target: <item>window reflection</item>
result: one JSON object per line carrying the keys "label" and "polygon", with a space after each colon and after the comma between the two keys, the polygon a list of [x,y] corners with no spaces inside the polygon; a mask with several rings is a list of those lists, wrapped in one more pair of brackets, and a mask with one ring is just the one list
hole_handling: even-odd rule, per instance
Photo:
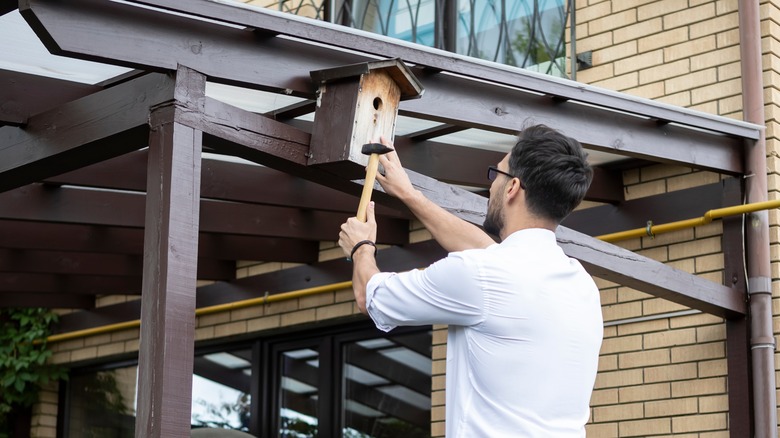
{"label": "window reflection", "polygon": [[319,366],[319,352],[314,348],[304,348],[281,353],[281,377],[279,398],[280,404],[280,413],[279,436],[283,438],[308,438],[317,436],[318,418],[317,404],[319,396],[318,370]]}
{"label": "window reflection", "polygon": [[390,1],[384,0],[357,0],[344,2],[339,12],[338,22],[356,28],[427,46],[434,46],[436,4],[435,0]]}
{"label": "window reflection", "polygon": [[194,373],[193,378],[191,423],[194,429],[202,427],[248,431],[250,426],[251,349],[213,353],[195,357],[194,363]]}
{"label": "window reflection", "polygon": [[425,332],[385,338],[377,338],[347,343],[343,347],[344,354],[343,377],[344,436],[365,438],[402,437],[429,437],[431,397],[431,332]]}
{"label": "window reflection", "polygon": [[137,367],[129,367],[78,375],[71,375],[68,395],[69,417],[67,424],[67,433],[69,437],[99,438],[132,438],[134,434]]}
{"label": "window reflection", "polygon": [[456,52],[462,54],[514,66],[529,68],[558,76],[565,76],[565,52],[566,2],[562,0],[518,0],[514,1],[494,0],[458,0],[457,40]]}
{"label": "window reflection", "polygon": [[[429,437],[431,401],[431,327],[397,329],[389,335],[378,331],[365,321],[331,330],[319,330],[297,334],[265,344],[258,342],[252,346],[257,357],[273,358],[253,364],[253,349],[245,345],[228,349],[203,351],[194,357],[193,366],[191,424],[193,428],[230,429],[250,433],[254,436],[309,438],[321,436],[339,436],[351,438]],[[109,369],[84,369],[73,372],[69,381],[63,421],[65,437],[124,438],[134,436],[136,406],[137,366]],[[258,369],[260,378],[252,379],[252,369]],[[249,396],[254,392],[257,400]],[[197,433],[214,433],[202,430]]]}

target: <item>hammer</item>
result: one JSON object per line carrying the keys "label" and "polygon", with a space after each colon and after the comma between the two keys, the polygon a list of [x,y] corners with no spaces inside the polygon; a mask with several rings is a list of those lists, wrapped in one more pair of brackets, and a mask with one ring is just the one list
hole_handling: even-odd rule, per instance
{"label": "hammer", "polygon": [[366,222],[367,218],[366,214],[368,205],[371,199],[371,195],[374,187],[376,174],[378,170],[379,159],[379,155],[392,151],[392,149],[380,143],[367,143],[362,146],[361,152],[366,155],[370,155],[367,167],[365,180],[356,216],[359,221]]}

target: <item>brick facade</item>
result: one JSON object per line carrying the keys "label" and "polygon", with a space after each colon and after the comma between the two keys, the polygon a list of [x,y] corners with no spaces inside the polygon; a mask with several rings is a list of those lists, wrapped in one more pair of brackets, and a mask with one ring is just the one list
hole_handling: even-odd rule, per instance
{"label": "brick facade", "polygon": [[[606,327],[587,435],[600,438],[675,435],[712,438],[729,436],[728,423],[726,332],[723,320],[598,278]],[[577,0],[577,50],[593,52],[593,68],[577,72],[577,81],[649,99],[740,119],[741,109],[737,0]],[[351,317],[358,314],[350,289],[291,300],[201,316],[196,327],[196,341],[223,339]],[[717,222],[701,227],[620,242],[620,246],[715,282],[722,282],[724,262],[721,244],[722,224]],[[770,200],[780,198],[780,157],[778,149],[780,102],[780,43],[780,2],[761,1]],[[717,182],[719,175],[676,166],[655,165],[623,172],[626,199],[635,199]],[[75,365],[110,359],[138,352],[138,328],[54,343],[54,363]],[[444,436],[446,328],[436,326],[433,333],[432,396],[432,436]],[[49,386],[34,411],[33,437],[52,437],[56,435],[57,386]],[[780,224],[776,210],[770,213],[772,272],[773,280],[780,278]],[[239,275],[245,276],[287,267],[281,264],[246,263],[238,266]],[[321,244],[321,260],[342,257],[341,251],[332,241]],[[416,222],[411,233],[412,242],[431,238]],[[774,314],[780,316],[780,303],[775,297]],[[780,332],[780,318],[775,318],[774,332]]]}
{"label": "brick facade", "polygon": [[[605,326],[605,337],[588,430],[589,436],[610,437],[681,435],[695,437],[729,437],[727,392],[726,331],[722,319],[696,312],[692,313],[684,307],[601,281]],[[671,104],[740,119],[742,106],[737,1],[577,1],[577,51],[592,51],[594,68],[578,72],[577,81]],[[618,243],[624,247],[677,268],[722,283],[724,263],[721,245],[722,223],[715,222],[708,225],[649,238],[635,239]],[[631,199],[674,191],[719,181],[720,175],[667,165],[655,165],[624,173],[625,196]],[[773,49],[776,24],[770,19],[779,12],[774,2],[761,2],[767,119],[767,140],[770,199],[777,199],[777,140],[772,127],[777,99],[773,90],[777,81],[772,65],[777,63],[777,50]],[[772,212],[770,218],[773,268],[778,263],[777,214]]]}

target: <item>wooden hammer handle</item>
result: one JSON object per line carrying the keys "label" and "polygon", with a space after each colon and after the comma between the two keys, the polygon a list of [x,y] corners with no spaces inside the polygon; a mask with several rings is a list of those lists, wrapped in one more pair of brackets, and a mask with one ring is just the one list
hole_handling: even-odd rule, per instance
{"label": "wooden hammer handle", "polygon": [[356,216],[359,221],[366,222],[367,218],[367,208],[369,204],[375,182],[376,174],[378,170],[379,158],[379,154],[370,154],[368,164],[366,170],[366,176]]}

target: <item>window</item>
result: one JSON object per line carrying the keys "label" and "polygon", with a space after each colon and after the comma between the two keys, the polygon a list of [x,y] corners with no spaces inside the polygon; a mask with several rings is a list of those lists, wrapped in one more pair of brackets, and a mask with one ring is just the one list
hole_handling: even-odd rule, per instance
{"label": "window", "polygon": [[239,430],[248,432],[250,428],[251,413],[252,359],[252,350],[248,348],[239,350],[220,351],[204,354],[195,357],[193,367],[192,407],[191,422],[193,428],[198,427],[218,428]]}
{"label": "window", "polygon": [[[242,430],[256,436],[294,438],[319,437],[377,438],[388,437],[430,437],[431,381],[431,327],[398,328],[390,333],[379,332],[368,320],[336,327],[288,334],[231,346],[217,345],[195,350],[192,394],[192,427]],[[133,361],[71,371],[70,381],[63,384],[59,423],[65,438],[83,437],[122,438],[134,436],[136,404],[137,366]]]}
{"label": "window", "polygon": [[398,336],[366,339],[343,344],[342,351],[344,362],[341,383],[344,392],[341,397],[344,417],[344,436],[367,437],[428,437],[430,428],[431,384],[430,338],[428,334],[416,333]]}
{"label": "window", "polygon": [[[67,419],[64,425],[65,437],[102,438],[134,438],[135,396],[137,377],[137,366],[127,366],[119,368],[77,372],[72,373],[68,382],[64,383],[66,387],[64,409],[61,402],[61,418],[64,412]],[[58,424],[63,424],[62,420]]]}
{"label": "window", "polygon": [[565,32],[572,0],[411,0],[407,1],[387,0],[340,0],[333,2],[318,0],[280,0],[267,7],[296,14],[329,21],[407,41],[496,62],[525,68],[560,77],[566,76],[566,55]]}
{"label": "window", "polygon": [[335,329],[329,332],[318,331],[315,338],[305,335],[267,344],[265,356],[271,358],[270,381],[273,395],[264,410],[271,413],[261,435],[296,438],[331,437],[366,438],[398,437],[419,438],[430,437],[431,382],[431,349],[432,335],[430,327],[416,328],[398,328],[387,334],[377,330],[369,324],[362,323],[357,326]]}
{"label": "window", "polygon": [[462,54],[505,64],[532,69],[557,76],[565,76],[565,30],[567,18],[566,3],[562,0],[500,0],[458,0],[456,52]]}

